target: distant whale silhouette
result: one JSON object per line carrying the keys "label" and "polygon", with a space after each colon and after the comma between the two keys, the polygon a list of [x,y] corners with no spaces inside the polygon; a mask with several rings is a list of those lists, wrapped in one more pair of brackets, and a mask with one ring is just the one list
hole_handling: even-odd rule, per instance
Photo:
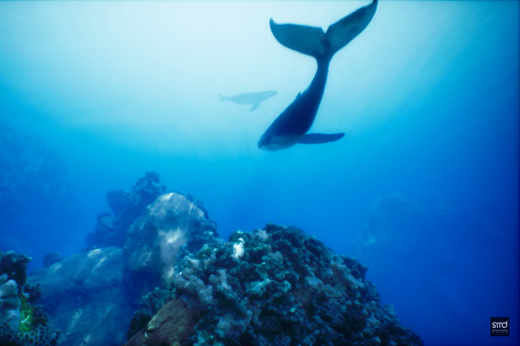
{"label": "distant whale silhouette", "polygon": [[279,115],[264,133],[258,143],[260,149],[270,151],[285,149],[298,143],[309,144],[316,144],[337,141],[343,137],[345,133],[321,134],[307,134],[315,119],[325,88],[330,62],[335,53],[345,46],[366,28],[374,16],[377,5],[377,0],[373,0],[372,3],[355,11],[329,27],[325,34],[321,28],[291,24],[276,24],[271,18],[270,27],[272,32],[277,41],[286,47],[315,58],[317,62],[317,70],[311,84],[304,92],[299,94],[293,102]]}
{"label": "distant whale silhouette", "polygon": [[218,94],[222,102],[226,100],[237,104],[252,105],[250,111],[257,109],[262,102],[276,95],[279,92],[272,90],[257,92],[249,93],[243,93],[233,96],[228,96],[228,97]]}

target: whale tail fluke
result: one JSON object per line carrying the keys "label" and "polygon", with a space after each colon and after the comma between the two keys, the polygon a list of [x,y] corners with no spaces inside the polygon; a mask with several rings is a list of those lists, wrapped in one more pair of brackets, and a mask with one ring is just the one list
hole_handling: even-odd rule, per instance
{"label": "whale tail fluke", "polygon": [[313,57],[318,58],[326,57],[330,59],[335,53],[345,46],[364,30],[368,25],[374,16],[377,6],[378,0],[373,0],[372,3],[359,9],[330,26],[325,34],[321,28],[302,25],[290,24],[276,24],[271,18],[270,23],[271,31],[278,42],[288,48]]}
{"label": "whale tail fluke", "polygon": [[220,97],[220,101],[223,102],[226,100],[226,97],[220,94],[216,94]]}
{"label": "whale tail fluke", "polygon": [[327,40],[330,45],[330,48],[332,55],[345,46],[362,32],[368,25],[372,19],[376,11],[378,0],[373,0],[372,3],[359,9],[335,23],[329,27],[325,35]]}
{"label": "whale tail fluke", "polygon": [[270,27],[274,36],[279,43],[288,48],[304,54],[316,57],[324,54],[325,52],[323,42],[325,38],[325,34],[321,28],[292,24],[277,24],[270,18]]}

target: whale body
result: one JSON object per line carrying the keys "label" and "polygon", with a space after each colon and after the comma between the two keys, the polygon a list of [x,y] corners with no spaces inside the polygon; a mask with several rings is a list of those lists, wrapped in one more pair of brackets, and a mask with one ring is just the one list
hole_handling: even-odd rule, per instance
{"label": "whale body", "polygon": [[270,25],[272,33],[278,42],[288,48],[315,58],[317,62],[317,69],[314,77],[308,88],[297,96],[295,100],[280,114],[268,128],[259,140],[258,145],[261,150],[273,151],[288,148],[298,143],[307,144],[318,144],[336,141],[342,138],[346,134],[342,133],[323,134],[319,133],[307,134],[314,121],[324,93],[330,62],[335,53],[345,46],[365,29],[373,18],[377,7],[377,0],[373,0],[371,4],[359,9],[330,26],[325,34],[321,28],[292,24],[276,24],[271,18]]}
{"label": "whale body", "polygon": [[257,92],[247,93],[243,93],[233,96],[225,96],[218,94],[222,102],[226,100],[237,104],[252,105],[250,111],[257,109],[262,102],[276,95],[279,92],[272,90]]}

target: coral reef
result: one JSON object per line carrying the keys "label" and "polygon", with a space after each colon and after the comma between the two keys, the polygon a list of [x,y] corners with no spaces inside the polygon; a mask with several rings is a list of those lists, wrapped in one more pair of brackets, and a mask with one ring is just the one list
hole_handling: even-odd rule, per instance
{"label": "coral reef", "polygon": [[[18,301],[19,319],[31,323],[39,318],[38,309],[31,309],[27,304],[41,295],[41,301],[50,315],[49,326],[65,331],[60,337],[60,345],[114,346],[123,344],[156,346],[171,345],[343,345],[348,346],[375,345],[422,345],[421,338],[401,325],[391,305],[382,305],[375,286],[365,279],[366,268],[352,258],[336,254],[316,239],[296,228],[268,224],[264,229],[248,233],[237,231],[225,242],[218,233],[215,220],[210,219],[199,198],[178,193],[166,193],[157,173],[149,172],[135,184],[132,192],[116,191],[107,194],[107,201],[113,213],[99,214],[96,229],[87,239],[90,248],[80,253],[61,260],[56,254],[48,258],[49,266],[34,272],[24,286],[25,298]],[[11,282],[6,274],[3,283]],[[21,276],[17,280],[25,283],[25,277]]]}
{"label": "coral reef", "polygon": [[180,191],[175,191],[173,192],[184,196],[191,202],[199,208],[204,214],[205,218],[209,218],[209,213],[205,207],[204,207],[202,199],[198,196],[187,193],[184,193]]}
{"label": "coral reef", "polygon": [[13,280],[8,280],[7,274],[3,273],[0,277],[0,320],[6,323],[7,326],[16,332],[18,330],[20,323],[20,299],[18,295],[18,287],[17,283]]}
{"label": "coral reef", "polygon": [[23,291],[24,295],[27,299],[28,302],[32,304],[38,301],[41,297],[41,284],[38,282],[32,283],[34,282],[27,282],[23,287]]}
{"label": "coral reef", "polygon": [[[174,266],[179,255],[198,251],[204,244],[221,241],[214,221],[205,217],[205,213],[183,195],[174,193],[163,194],[165,187],[161,184],[157,173],[148,172],[145,177],[138,180],[131,192],[115,191],[108,194],[107,199],[112,213],[99,214],[96,230],[87,237],[88,247],[81,253],[62,259],[56,254],[49,254],[46,259],[48,266],[35,271],[29,279],[26,290],[31,290],[29,298],[38,294],[38,286],[41,293],[41,301],[50,317],[50,328],[63,330],[59,343],[65,345],[86,343],[92,346],[122,345],[131,336],[140,331],[172,296],[171,292],[157,287],[169,287]],[[129,326],[134,314],[135,316],[129,331]],[[144,308],[136,312],[143,304]]]}
{"label": "coral reef", "polygon": [[171,282],[177,258],[182,251],[197,251],[207,242],[216,242],[219,237],[214,221],[204,217],[204,213],[184,196],[176,193],[167,193],[158,197],[133,224],[128,231],[125,249],[125,276],[133,296],[140,297],[156,287],[168,287]]}
{"label": "coral reef", "polygon": [[39,324],[35,329],[28,332],[15,332],[6,325],[4,321],[0,321],[0,345],[5,346],[56,346],[59,333],[55,332],[49,332],[47,328]]}
{"label": "coral reef", "polygon": [[0,345],[4,346],[52,346],[57,344],[59,333],[50,331],[47,325],[47,316],[43,311],[41,306],[33,305],[40,296],[39,285],[26,283],[26,275],[25,271],[30,260],[27,256],[17,254],[11,251],[4,254],[0,252]]}
{"label": "coral reef", "polygon": [[[207,244],[198,252],[185,255],[176,265],[171,289],[175,299],[167,304],[154,316],[146,327],[126,344],[137,345],[136,340],[146,340],[146,345],[158,345],[175,342],[179,345],[387,345],[422,345],[421,338],[409,330],[401,326],[391,305],[382,305],[374,285],[365,279],[366,268],[353,259],[335,254],[318,240],[293,227],[269,225],[250,234],[239,231],[230,236],[229,243],[218,242]],[[168,330],[193,331],[189,337],[184,333],[182,340],[165,338],[167,334],[161,327],[163,323]],[[170,310],[173,305],[184,311],[186,319],[171,316],[163,309]]]}
{"label": "coral reef", "polygon": [[160,345],[169,345],[184,346],[193,345],[191,340],[196,325],[201,314],[200,310],[193,307],[188,307],[182,300],[178,299],[168,302],[150,321],[145,330],[141,331],[127,342],[124,346]]}
{"label": "coral reef", "polygon": [[87,251],[95,248],[116,246],[121,247],[125,244],[126,238],[126,233],[131,224],[137,219],[148,205],[155,201],[155,199],[166,191],[166,186],[161,183],[159,174],[155,172],[147,172],[144,177],[139,179],[133,187],[131,192],[127,192],[120,190],[109,192],[107,195],[107,202],[112,211],[113,216],[109,213],[103,213],[98,216],[95,230],[87,235],[86,242],[88,246]]}
{"label": "coral reef", "polygon": [[24,255],[19,255],[12,251],[9,251],[5,253],[0,252],[0,274],[6,273],[8,280],[14,280],[16,283],[20,293],[22,288],[26,281],[26,271],[31,258]]}
{"label": "coral reef", "polygon": [[136,311],[132,320],[129,330],[127,334],[127,338],[130,339],[145,327],[150,321],[154,315],[158,313],[161,308],[166,305],[166,303],[173,299],[173,295],[170,291],[161,289],[157,287],[153,291],[147,294],[143,298],[143,303],[145,308]]}
{"label": "coral reef", "polygon": [[[122,247],[126,245],[127,237],[127,232],[130,227],[143,213],[147,207],[166,191],[166,186],[160,182],[160,175],[155,172],[147,172],[144,177],[140,178],[133,187],[131,192],[128,192],[120,190],[112,191],[107,194],[107,201],[112,213],[101,213],[97,218],[97,224],[95,230],[87,235],[86,242],[88,246],[85,250],[91,250],[96,248],[117,246]],[[202,201],[199,197],[179,192],[173,194],[183,196],[201,211],[204,219],[210,220],[207,211],[203,205]],[[215,225],[209,227],[216,228]],[[212,219],[211,223],[215,223]]]}

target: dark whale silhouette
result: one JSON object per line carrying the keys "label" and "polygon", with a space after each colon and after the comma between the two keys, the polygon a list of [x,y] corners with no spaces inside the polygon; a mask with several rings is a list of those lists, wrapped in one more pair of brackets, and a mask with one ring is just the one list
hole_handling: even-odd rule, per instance
{"label": "dark whale silhouette", "polygon": [[273,151],[288,148],[298,143],[309,144],[315,144],[331,142],[341,139],[345,133],[321,134],[307,134],[315,119],[325,88],[330,62],[335,53],[345,46],[366,28],[374,16],[377,6],[377,0],[373,0],[372,3],[355,11],[329,27],[325,34],[321,28],[291,24],[276,24],[271,18],[270,27],[272,32],[277,41],[286,47],[307,55],[313,56],[317,62],[317,70],[310,86],[293,101],[274,121],[265,132],[258,143],[259,149]]}

